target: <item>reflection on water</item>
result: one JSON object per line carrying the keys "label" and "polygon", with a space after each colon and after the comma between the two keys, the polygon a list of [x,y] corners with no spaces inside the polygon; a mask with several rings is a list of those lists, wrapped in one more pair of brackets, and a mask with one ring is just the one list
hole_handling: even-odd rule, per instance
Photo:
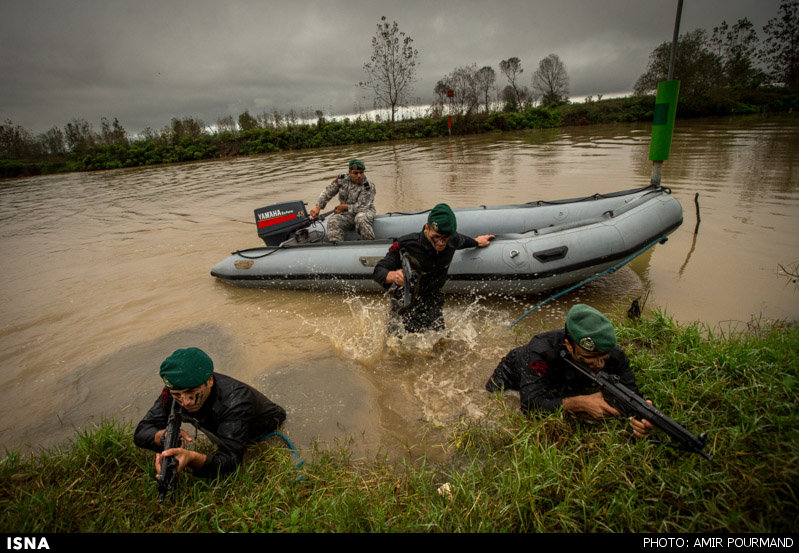
{"label": "reflection on water", "polygon": [[[378,212],[426,209],[441,201],[459,207],[559,199],[639,187],[649,183],[648,125],[613,125],[322,149],[182,165],[3,181],[0,187],[0,244],[4,258],[0,355],[6,385],[0,395],[0,447],[51,445],[70,436],[73,429],[110,417],[135,422],[161,391],[156,368],[175,348],[198,344],[214,358],[216,370],[255,384],[290,413],[286,428],[295,445],[350,443],[358,453],[417,454],[446,438],[440,428],[462,419],[479,419],[488,410],[484,382],[504,353],[539,331],[561,326],[568,307],[582,301],[621,314],[637,296],[683,321],[702,320],[712,326],[753,317],[792,318],[799,316],[799,291],[779,276],[779,267],[799,263],[796,223],[799,212],[799,127],[795,116],[678,121],[671,158],[664,166],[663,180],[683,206],[686,221],[670,238],[620,270],[546,304],[511,329],[510,324],[547,295],[517,298],[450,296],[445,307],[446,333],[397,339],[385,335],[387,300],[384,296],[245,289],[226,286],[209,276],[210,267],[234,250],[260,245],[253,222],[253,209],[288,199],[313,202],[326,183],[343,171],[352,156],[366,160],[368,177],[376,183]],[[694,200],[697,192],[702,221],[696,235]]]}

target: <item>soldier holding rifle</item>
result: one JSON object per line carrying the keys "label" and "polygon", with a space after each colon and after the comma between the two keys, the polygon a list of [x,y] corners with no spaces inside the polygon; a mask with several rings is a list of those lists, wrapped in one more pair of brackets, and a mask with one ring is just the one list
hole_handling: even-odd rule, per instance
{"label": "soldier holding rifle", "polygon": [[[610,321],[596,309],[583,304],[572,306],[567,315],[565,327],[534,336],[528,344],[513,349],[501,360],[486,384],[486,389],[490,392],[503,389],[519,391],[522,411],[528,413],[554,411],[561,406],[565,412],[583,413],[594,419],[620,416],[620,412],[606,401],[601,391],[596,391],[593,382],[567,363],[562,354],[566,354],[570,359],[595,373],[602,371],[617,376],[619,382],[636,394],[640,395],[627,355],[617,346],[615,331]],[[635,435],[643,436],[650,432],[654,427],[649,421],[628,417]]]}
{"label": "soldier holding rifle", "polygon": [[[138,425],[134,434],[134,442],[138,447],[156,451],[156,470],[160,473],[162,456],[171,456],[177,459],[177,472],[188,468],[195,476],[211,477],[235,470],[242,459],[247,446],[275,430],[285,421],[286,411],[257,390],[231,377],[215,372],[211,358],[199,348],[178,349],[162,362],[159,373],[166,386],[153,406]],[[181,407],[176,410],[183,422],[191,423],[217,446],[217,450],[207,455],[184,447],[192,439],[184,430],[180,430],[183,441],[183,445],[164,451],[164,436],[173,401]]]}
{"label": "soldier holding rifle", "polygon": [[[421,232],[412,233],[395,240],[385,257],[376,264],[373,276],[375,281],[387,289],[392,285],[397,285],[397,296],[392,313],[394,320],[399,319],[407,332],[424,332],[430,330],[439,330],[444,329],[442,289],[448,278],[448,270],[456,250],[467,248],[488,246],[494,235],[482,235],[475,239],[458,233],[456,216],[448,205],[442,203],[437,205],[430,211],[427,222]],[[403,252],[407,254],[412,270],[416,273],[418,282],[414,285],[413,298],[409,306],[402,306],[401,298],[405,284],[405,279],[402,267]]]}

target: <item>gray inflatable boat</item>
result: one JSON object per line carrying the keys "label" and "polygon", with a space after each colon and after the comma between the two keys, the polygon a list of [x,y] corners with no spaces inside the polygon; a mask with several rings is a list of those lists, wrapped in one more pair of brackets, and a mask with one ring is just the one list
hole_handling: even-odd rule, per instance
{"label": "gray inflatable boat", "polygon": [[[576,283],[608,269],[675,230],[683,221],[682,207],[666,187],[651,186],[643,188],[557,201],[539,201],[522,204],[454,209],[458,223],[458,232],[470,236],[493,234],[497,236],[488,247],[459,250],[454,256],[444,291],[459,293],[498,293],[514,295],[532,294]],[[234,252],[212,268],[211,275],[229,284],[250,287],[378,292],[383,289],[371,279],[375,264],[385,256],[394,238],[421,230],[427,219],[428,211],[393,213],[376,216],[374,224],[375,240],[363,241],[353,232],[341,243],[326,240],[326,222],[309,220],[303,202],[288,202],[254,210],[259,235],[267,245]]]}

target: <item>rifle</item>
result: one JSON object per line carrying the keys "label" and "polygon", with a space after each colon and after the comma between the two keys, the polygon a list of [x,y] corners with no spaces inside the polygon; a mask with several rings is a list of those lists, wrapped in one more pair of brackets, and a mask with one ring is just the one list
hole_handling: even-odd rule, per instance
{"label": "rifle", "polygon": [[[161,461],[161,469],[160,473],[157,477],[158,489],[158,502],[162,504],[168,492],[176,485],[178,472],[177,474],[178,461],[173,456],[164,456]],[[178,402],[173,399],[170,414],[168,418],[166,431],[163,437],[164,451],[174,448],[180,447],[181,441],[180,429],[182,420],[178,412]]]}
{"label": "rifle", "polygon": [[645,419],[666,433],[672,440],[671,447],[699,454],[709,461],[712,457],[703,450],[708,435],[704,432],[697,436],[693,434],[684,427],[661,412],[637,394],[619,382],[619,376],[610,374],[603,371],[595,373],[568,358],[568,351],[562,350],[560,354],[565,362],[587,377],[599,387],[604,399],[612,406],[626,416],[632,416],[638,419]]}
{"label": "rifle", "polygon": [[401,266],[404,278],[403,301],[400,313],[409,307],[413,301],[416,287],[416,274],[413,270],[408,253],[403,248],[400,253]]}

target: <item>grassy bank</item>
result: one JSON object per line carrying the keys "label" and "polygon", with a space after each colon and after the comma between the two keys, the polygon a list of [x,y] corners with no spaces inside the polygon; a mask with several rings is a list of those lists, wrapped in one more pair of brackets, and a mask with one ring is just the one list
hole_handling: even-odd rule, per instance
{"label": "grassy bank", "polygon": [[[279,127],[255,128],[234,133],[230,131],[210,133],[197,124],[192,133],[187,133],[181,125],[179,130],[168,128],[146,139],[126,140],[111,144],[103,144],[95,141],[83,151],[42,158],[0,160],[0,178],[6,178],[79,171],[90,171],[194,161],[291,150],[437,137],[586,125],[604,123],[652,121],[655,101],[654,96],[633,96],[629,97],[530,108],[517,112],[479,113],[453,116],[451,129],[446,117],[430,117],[392,122],[363,119],[326,120],[321,117],[316,124],[285,124]],[[749,91],[717,91],[697,99],[681,99],[678,118],[760,113],[781,113],[799,110],[799,93],[782,89],[765,88]]]}
{"label": "grassy bank", "polygon": [[641,387],[654,404],[693,432],[708,431],[712,463],[696,455],[679,454],[651,440],[630,440],[625,421],[610,420],[593,423],[559,414],[530,420],[518,414],[518,400],[497,396],[484,420],[463,422],[451,428],[449,461],[435,465],[419,458],[398,462],[352,460],[346,450],[316,453],[314,459],[297,469],[295,456],[278,440],[253,450],[237,472],[214,483],[182,475],[180,486],[163,505],[157,504],[151,453],[140,451],[132,443],[130,426],[109,423],[77,435],[72,445],[27,458],[11,451],[0,464],[0,503],[3,532],[166,532],[170,531],[445,532],[785,532],[794,531],[799,512],[799,416],[797,412],[799,329],[796,325],[756,323],[746,332],[713,331],[700,324],[679,325],[663,313],[650,313],[637,323],[618,317],[618,335],[636,368]]}

